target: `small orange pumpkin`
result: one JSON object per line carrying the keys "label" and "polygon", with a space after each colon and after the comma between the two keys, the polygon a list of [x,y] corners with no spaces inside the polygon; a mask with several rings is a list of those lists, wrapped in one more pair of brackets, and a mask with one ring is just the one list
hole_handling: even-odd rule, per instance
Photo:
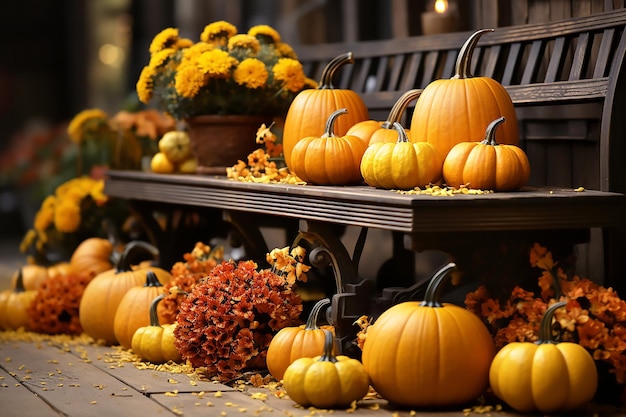
{"label": "small orange pumpkin", "polygon": [[72,254],[70,261],[71,266],[77,271],[82,274],[92,278],[98,274],[112,268],[113,266],[111,259],[113,255],[114,248],[112,243],[108,239],[94,237],[83,240],[77,247]]}
{"label": "small orange pumpkin", "polygon": [[15,288],[19,276],[21,275],[22,283],[26,290],[37,290],[41,284],[48,278],[48,268],[40,265],[34,264],[30,264],[23,266],[13,274],[12,278],[11,287]]}
{"label": "small orange pumpkin", "polygon": [[500,191],[510,191],[518,189],[527,184],[530,176],[530,164],[527,156],[522,149],[514,145],[498,144],[495,139],[495,133],[498,126],[505,121],[504,117],[500,117],[489,124],[486,131],[484,140],[480,142],[463,142],[456,145],[451,149],[443,164],[443,173],[444,181],[449,185],[455,187],[466,184],[472,188]]}
{"label": "small orange pumpkin", "polygon": [[30,305],[34,300],[38,291],[25,289],[21,271],[18,271],[14,288],[6,290],[0,292],[0,329],[9,330],[16,330],[22,327],[29,331],[29,320],[28,309]]}
{"label": "small orange pumpkin", "polygon": [[317,302],[313,307],[309,315],[305,325],[294,327],[286,327],[280,330],[272,339],[269,345],[266,358],[267,367],[270,373],[276,380],[280,381],[283,377],[285,371],[290,364],[297,359],[303,357],[315,357],[323,350],[325,341],[324,329],[331,330],[333,326],[325,326],[319,327],[317,323],[320,312],[323,308],[330,304],[330,300],[326,298]]}
{"label": "small orange pumpkin", "polygon": [[339,136],[334,133],[335,120],[340,116],[349,112],[345,107],[334,112],[327,118],[325,133],[320,136],[312,136],[306,137],[299,141],[293,149],[290,168],[297,177],[306,182],[321,185],[344,185],[356,183],[362,181],[360,170],[361,159],[367,147],[367,142],[355,136]]}
{"label": "small orange pumpkin", "polygon": [[336,133],[340,136],[345,135],[350,127],[359,122],[370,119],[368,109],[363,100],[357,93],[351,90],[335,88],[332,82],[336,71],[344,65],[354,62],[352,53],[349,52],[338,56],[331,60],[324,69],[318,87],[314,89],[307,89],[300,92],[292,101],[285,119],[283,131],[283,153],[287,167],[292,171],[292,152],[296,144],[305,137],[320,137],[324,132],[324,124],[329,114],[341,108],[348,109],[349,115],[338,121],[336,127]]}

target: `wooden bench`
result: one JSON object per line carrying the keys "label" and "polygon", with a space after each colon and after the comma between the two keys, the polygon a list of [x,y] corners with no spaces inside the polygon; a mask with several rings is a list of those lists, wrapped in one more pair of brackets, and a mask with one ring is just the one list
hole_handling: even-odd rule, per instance
{"label": "wooden bench", "polygon": [[[267,247],[259,227],[265,224],[282,224],[300,231],[299,236],[332,260],[335,292],[331,311],[341,351],[349,351],[355,332],[354,319],[363,314],[375,315],[391,304],[416,295],[414,289],[384,289],[372,299],[375,287],[359,277],[359,259],[369,228],[392,232],[397,257],[426,249],[439,249],[450,253],[470,278],[515,281],[527,273],[527,248],[533,241],[570,251],[575,244],[586,242],[599,230],[605,282],[626,292],[624,268],[620,261],[625,246],[626,175],[620,168],[620,157],[625,154],[625,125],[619,117],[626,108],[626,75],[623,63],[626,52],[626,9],[593,16],[543,24],[501,28],[482,37],[474,54],[473,73],[494,77],[505,85],[520,112],[522,144],[531,159],[533,186],[520,192],[448,197],[402,194],[363,186],[343,187],[300,186],[235,182],[224,177],[164,175],[139,172],[109,171],[104,192],[114,197],[126,198],[141,215],[156,244],[172,259],[189,249],[174,239],[175,228],[162,230],[149,214],[156,209],[171,215],[181,210],[201,210],[207,230],[195,226],[188,240],[196,239],[200,230],[204,234],[224,232],[214,219],[222,215],[237,230],[250,258],[263,260]],[[457,53],[469,33],[451,34],[349,44],[314,45],[297,50],[309,76],[316,77],[331,57],[352,50],[356,63],[341,70],[336,86],[360,92],[375,119],[384,120],[396,99],[408,89],[425,87],[430,81],[451,76]],[[351,255],[339,237],[345,225],[362,230]],[[409,268],[403,268],[405,287],[411,288],[415,277]],[[536,134],[538,124],[544,126],[544,135]],[[505,245],[509,258],[497,251]],[[410,257],[399,264],[411,266]],[[475,263],[476,258],[487,258],[487,262]],[[383,286],[395,286],[395,282],[383,282]],[[287,235],[287,245],[295,238]],[[573,191],[582,185],[584,192]]]}

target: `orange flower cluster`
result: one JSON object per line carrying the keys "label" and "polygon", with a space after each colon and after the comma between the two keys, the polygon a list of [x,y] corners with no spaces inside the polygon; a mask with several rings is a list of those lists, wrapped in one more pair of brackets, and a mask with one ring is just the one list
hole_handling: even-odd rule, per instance
{"label": "orange flower cluster", "polygon": [[268,347],[274,333],[284,327],[299,324],[302,307],[301,299],[286,278],[268,269],[257,271],[257,265],[254,261],[228,262],[217,265],[206,278],[197,283],[182,303],[177,318],[177,325],[175,330],[176,346],[183,358],[196,368],[204,368],[208,374],[224,381],[239,377],[244,370],[265,366],[265,359]]}
{"label": "orange flower cluster", "polygon": [[561,341],[575,342],[588,349],[596,361],[607,364],[610,372],[615,374],[615,379],[618,384],[626,384],[626,301],[620,299],[612,288],[606,288],[588,279],[576,276],[568,277],[553,259],[551,252],[536,243],[530,252],[530,264],[542,271],[538,281],[538,296],[519,287],[514,288],[509,298],[505,300],[498,300],[490,297],[484,285],[467,295],[465,302],[468,309],[482,318],[492,333],[498,349],[508,343],[516,341],[536,341],[540,320],[548,305],[552,304],[554,300],[567,300],[567,308],[557,310],[555,316],[554,332]]}
{"label": "orange flower cluster", "polygon": [[223,261],[223,257],[224,251],[222,247],[211,248],[210,246],[202,242],[197,242],[191,252],[184,254],[183,257],[184,261],[177,262],[172,266],[171,272],[173,279],[164,285],[163,289],[166,296],[160,302],[158,306],[158,313],[164,322],[171,323],[175,322],[180,306],[186,295],[202,278],[206,277],[217,264]]}
{"label": "orange flower cluster", "polygon": [[35,332],[49,334],[64,334],[77,335],[82,333],[82,327],[79,320],[79,308],[81,299],[85,289],[92,277],[73,274],[61,274],[51,277],[44,281],[38,289],[35,298],[28,309],[30,329]]}

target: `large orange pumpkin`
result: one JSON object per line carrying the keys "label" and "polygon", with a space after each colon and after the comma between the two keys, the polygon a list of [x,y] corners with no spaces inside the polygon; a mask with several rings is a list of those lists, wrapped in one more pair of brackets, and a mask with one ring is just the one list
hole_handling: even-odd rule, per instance
{"label": "large orange pumpkin", "polygon": [[127,244],[118,261],[115,268],[101,273],[91,280],[85,289],[81,300],[79,312],[80,322],[86,334],[97,340],[101,340],[108,344],[115,344],[117,340],[114,329],[114,320],[117,309],[123,297],[130,288],[143,285],[146,279],[146,271],[153,270],[162,284],[166,283],[172,278],[170,273],[160,268],[147,266],[135,267],[131,264],[131,258],[139,251],[147,252],[153,256],[157,257],[158,251],[155,247],[144,242],[134,241]]}
{"label": "large orange pumpkin", "polygon": [[367,107],[361,97],[352,90],[335,88],[332,83],[333,77],[336,71],[345,64],[353,62],[353,53],[349,52],[336,57],[328,63],[323,72],[318,88],[303,90],[292,101],[285,119],[283,133],[283,151],[286,165],[291,169],[292,158],[291,157],[293,149],[297,142],[306,137],[320,137],[324,132],[324,126],[329,114],[341,108],[348,108],[348,115],[338,121],[335,127],[336,134],[340,136],[345,135],[350,127],[359,122],[370,119]]}
{"label": "large orange pumpkin", "polygon": [[409,137],[412,142],[425,141],[434,145],[438,149],[442,162],[451,148],[456,144],[463,141],[478,141],[483,137],[485,126],[502,115],[508,121],[501,133],[501,142],[505,144],[519,144],[519,130],[514,106],[506,89],[497,81],[488,77],[473,77],[470,72],[470,68],[472,53],[480,37],[494,29],[485,29],[473,33],[463,45],[456,62],[456,74],[450,79],[435,80],[426,86],[416,104],[409,129]]}
{"label": "large orange pumpkin", "polygon": [[428,286],[423,301],[409,301],[398,304],[383,312],[368,329],[362,352],[362,361],[370,378],[371,384],[382,397],[399,406],[412,407],[452,406],[463,404],[480,396],[488,386],[489,368],[495,353],[493,341],[486,327],[477,316],[462,307],[451,304],[443,304],[438,301],[441,284],[456,264],[450,263],[435,274]]}

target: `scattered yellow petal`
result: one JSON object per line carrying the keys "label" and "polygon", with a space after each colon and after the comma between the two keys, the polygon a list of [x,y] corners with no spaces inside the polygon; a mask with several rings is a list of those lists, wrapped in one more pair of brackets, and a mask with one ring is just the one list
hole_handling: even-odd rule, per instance
{"label": "scattered yellow petal", "polygon": [[256,399],[264,401],[267,400],[268,397],[266,393],[258,392],[256,392],[251,395],[252,400],[253,399]]}
{"label": "scattered yellow petal", "polygon": [[214,393],[214,397],[219,398],[223,396],[221,395],[223,395],[221,391],[217,391]]}

